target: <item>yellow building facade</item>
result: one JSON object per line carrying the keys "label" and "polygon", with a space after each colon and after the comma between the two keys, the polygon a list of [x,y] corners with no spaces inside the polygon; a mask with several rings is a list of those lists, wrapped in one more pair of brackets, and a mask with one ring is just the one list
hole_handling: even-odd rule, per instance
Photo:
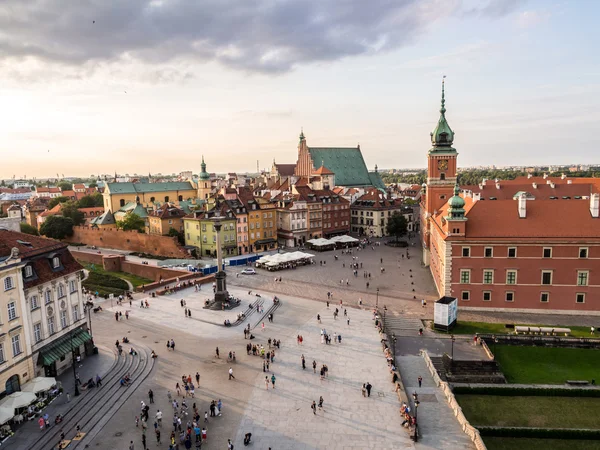
{"label": "yellow building facade", "polygon": [[139,200],[139,204],[146,205],[171,202],[176,204],[181,201],[192,199],[197,197],[197,191],[190,182],[168,182],[166,183],[107,183],[103,194],[105,211],[115,212],[130,202],[135,203]]}

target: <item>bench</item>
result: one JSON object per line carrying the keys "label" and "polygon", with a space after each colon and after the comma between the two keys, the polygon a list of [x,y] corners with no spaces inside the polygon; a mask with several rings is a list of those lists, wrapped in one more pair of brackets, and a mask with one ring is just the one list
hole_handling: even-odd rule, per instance
{"label": "bench", "polygon": [[590,384],[590,382],[586,380],[568,380],[567,379],[566,384],[574,386],[585,386]]}

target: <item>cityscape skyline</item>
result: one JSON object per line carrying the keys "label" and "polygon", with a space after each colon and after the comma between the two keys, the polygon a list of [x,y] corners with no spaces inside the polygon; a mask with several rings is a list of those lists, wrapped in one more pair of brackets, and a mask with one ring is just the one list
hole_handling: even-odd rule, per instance
{"label": "cityscape skyline", "polygon": [[[350,0],[337,9],[332,2],[292,2],[275,6],[256,0],[250,8],[228,4],[229,14],[216,4],[199,1],[186,9],[178,2],[141,2],[125,6],[110,1],[100,6],[87,2],[61,9],[51,3],[28,5],[9,1],[0,6],[0,24],[7,34],[0,36],[0,97],[4,106],[0,113],[0,151],[4,155],[0,178],[51,177],[58,173],[85,175],[99,173],[199,171],[201,154],[206,154],[210,172],[254,172],[258,159],[261,169],[269,168],[274,157],[278,163],[295,163],[297,138],[302,126],[309,146],[353,147],[360,143],[368,168],[424,167],[430,134],[438,118],[441,78],[446,75],[447,118],[456,134],[455,144],[464,166],[557,165],[594,163],[593,136],[588,127],[600,119],[598,64],[590,55],[598,33],[592,22],[594,3],[584,10],[572,4],[510,1],[397,2],[374,2],[369,8]],[[229,37],[215,29],[194,30],[192,21],[211,18],[218,26],[239,26]],[[52,17],[62,13],[61,25],[53,23]],[[244,23],[253,17],[254,25]]]}

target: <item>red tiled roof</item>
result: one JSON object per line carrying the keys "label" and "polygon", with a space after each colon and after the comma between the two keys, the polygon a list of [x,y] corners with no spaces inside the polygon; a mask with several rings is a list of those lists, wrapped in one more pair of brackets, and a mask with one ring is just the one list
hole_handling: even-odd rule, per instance
{"label": "red tiled roof", "polygon": [[275,164],[276,167],[279,174],[280,175],[285,177],[289,177],[294,175],[295,167],[296,169],[296,164]]}
{"label": "red tiled roof", "polygon": [[48,252],[54,251],[67,248],[67,244],[62,242],[38,236],[12,231],[0,229],[0,257],[5,257],[10,255],[12,247],[19,249],[19,255],[23,258],[27,258]]}
{"label": "red tiled roof", "polygon": [[57,187],[37,187],[36,190],[36,192],[41,193],[59,193],[61,192],[59,188]]}
{"label": "red tiled roof", "polygon": [[314,172],[314,174],[321,175],[333,175],[334,173],[330,170],[323,166],[322,166]]}

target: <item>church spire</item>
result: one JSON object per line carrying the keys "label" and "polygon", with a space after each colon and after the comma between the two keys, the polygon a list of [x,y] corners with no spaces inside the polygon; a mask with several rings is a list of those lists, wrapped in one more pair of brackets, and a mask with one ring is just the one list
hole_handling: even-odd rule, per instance
{"label": "church spire", "polygon": [[456,152],[452,147],[454,134],[447,121],[445,115],[446,110],[445,105],[445,74],[442,80],[442,90],[441,101],[440,116],[437,125],[431,134],[431,139],[433,147],[430,151],[438,151],[449,152],[447,151]]}
{"label": "church spire", "polygon": [[444,116],[446,111],[445,106],[445,78],[446,76],[444,74],[442,81],[442,89],[441,102],[441,106],[440,113]]}
{"label": "church spire", "polygon": [[301,142],[306,139],[305,138],[305,137],[303,133],[303,127],[301,127],[301,132],[299,136],[300,143]]}

